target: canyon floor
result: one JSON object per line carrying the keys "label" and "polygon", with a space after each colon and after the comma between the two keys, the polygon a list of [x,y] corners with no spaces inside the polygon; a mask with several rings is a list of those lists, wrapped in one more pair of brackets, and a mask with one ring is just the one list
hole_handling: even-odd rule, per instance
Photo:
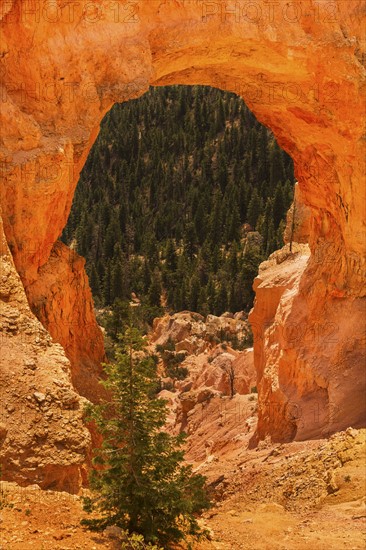
{"label": "canyon floor", "polygon": [[[269,440],[257,441],[256,436],[258,406],[251,347],[240,352],[229,345],[231,335],[246,335],[248,321],[240,316],[202,317],[188,311],[156,320],[149,342],[150,352],[160,349],[167,350],[161,355],[168,362],[180,353],[180,366],[187,370],[184,380],[162,379],[163,389],[160,395],[167,400],[169,411],[167,429],[173,433],[187,432],[186,457],[196,470],[205,475],[213,506],[199,519],[209,534],[209,539],[193,543],[195,550],[362,550],[366,548],[365,530],[366,430],[347,429],[322,439],[278,444]],[[112,528],[101,534],[90,533],[79,524],[84,516],[81,495],[71,495],[65,492],[43,491],[36,485],[25,487],[4,480],[0,497],[0,550],[90,550],[119,548],[118,530]],[[236,394],[231,396],[230,373],[234,373]],[[159,368],[164,373],[164,360],[160,359]],[[225,334],[226,342],[219,341],[219,334]]]}
{"label": "canyon floor", "polygon": [[[198,550],[340,550],[344,548],[361,550],[365,548],[365,452],[366,430],[346,430],[326,440],[298,442],[281,445],[264,443],[255,449],[233,453],[229,441],[220,458],[211,454],[199,469],[207,475],[215,502],[214,507],[204,514],[202,522],[211,532],[211,539],[193,545]],[[42,491],[36,486],[22,488],[14,483],[2,482],[3,497],[9,506],[5,506],[1,512],[0,537],[0,550],[90,550],[119,548],[119,544],[112,529],[110,533],[94,534],[80,526],[80,520],[85,517],[79,496],[62,492]]]}

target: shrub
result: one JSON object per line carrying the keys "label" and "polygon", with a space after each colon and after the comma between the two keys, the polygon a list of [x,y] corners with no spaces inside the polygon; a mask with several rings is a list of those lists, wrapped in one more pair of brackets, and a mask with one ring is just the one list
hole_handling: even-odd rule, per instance
{"label": "shrub", "polygon": [[121,550],[164,550],[160,546],[154,545],[150,543],[146,543],[143,536],[135,534],[129,535],[128,531],[124,531],[122,534],[122,541]]}
{"label": "shrub", "polygon": [[194,473],[191,466],[184,463],[184,453],[185,433],[174,437],[163,430],[167,417],[167,408],[165,400],[156,397],[155,391],[158,381],[155,361],[145,353],[139,353],[145,350],[144,340],[137,329],[128,329],[117,346],[116,364],[104,365],[107,377],[103,384],[112,395],[112,400],[98,405],[88,405],[89,420],[94,420],[103,438],[103,445],[96,449],[93,463],[96,467],[93,471],[90,479],[93,497],[84,499],[85,512],[99,512],[100,517],[82,520],[82,524],[95,531],[103,530],[110,525],[116,525],[132,536],[136,533],[154,548],[153,544],[162,544],[165,550],[171,549],[171,544],[185,539],[188,535],[197,538],[203,534],[195,515],[210,506],[205,489],[205,477]]}
{"label": "shrub", "polygon": [[1,480],[2,479],[2,475],[1,464],[0,467],[0,510],[1,510],[5,508],[13,508],[13,504],[9,502],[7,493],[3,488]]}

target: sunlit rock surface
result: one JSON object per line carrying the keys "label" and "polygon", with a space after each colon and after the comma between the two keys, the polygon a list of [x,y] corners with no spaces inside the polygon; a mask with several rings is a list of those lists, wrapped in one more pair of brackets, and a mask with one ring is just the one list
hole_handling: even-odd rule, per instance
{"label": "sunlit rock surface", "polygon": [[[74,386],[87,396],[94,382],[85,384],[85,370],[79,365],[86,364],[91,378],[98,374],[102,351],[96,323],[92,314],[91,296],[81,263],[72,276],[65,266],[65,253],[54,247],[68,217],[78,176],[98,132],[101,119],[116,101],[122,102],[145,93],[149,85],[204,84],[239,93],[261,122],[272,129],[280,145],[293,157],[302,200],[310,210],[308,245],[312,255],[299,254],[294,266],[282,263],[262,271],[255,285],[258,293],[252,322],[270,324],[255,329],[255,351],[259,382],[259,435],[278,439],[317,437],[324,431],[365,424],[363,392],[365,388],[363,324],[365,218],[364,155],[364,45],[362,41],[365,12],[363,0],[320,2],[305,0],[298,4],[280,0],[275,3],[258,2],[255,9],[246,2],[205,2],[201,0],[141,0],[137,2],[38,2],[32,11],[24,1],[1,1],[2,28],[0,48],[1,90],[1,198],[5,235],[32,310],[62,344],[72,363]],[[5,350],[16,341],[11,332],[4,335]],[[18,386],[16,376],[9,381],[9,388]],[[65,322],[78,330],[61,328]],[[24,466],[13,463],[14,471]]]}

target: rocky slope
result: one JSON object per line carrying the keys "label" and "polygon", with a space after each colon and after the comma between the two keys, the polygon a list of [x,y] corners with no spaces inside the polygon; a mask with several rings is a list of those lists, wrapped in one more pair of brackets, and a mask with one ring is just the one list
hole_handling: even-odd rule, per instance
{"label": "rocky slope", "polygon": [[[169,406],[168,429],[175,433],[184,431],[188,434],[186,458],[200,466],[207,460],[212,461],[214,454],[221,457],[248,445],[257,425],[257,396],[255,392],[256,378],[253,357],[253,348],[248,348],[240,351],[230,346],[232,337],[236,343],[247,341],[249,330],[248,322],[242,312],[232,315],[227,313],[220,316],[209,315],[205,318],[198,314],[186,311],[155,320],[153,329],[149,337],[149,347],[152,354],[156,349],[164,359],[159,362],[163,387],[160,396],[167,400]],[[173,357],[180,358],[179,369],[186,370],[181,380],[165,376]]]}
{"label": "rocky slope", "polygon": [[[97,374],[101,351],[99,346],[85,357],[86,342],[98,338],[95,322],[80,315],[82,303],[91,300],[84,276],[79,270],[81,296],[76,299],[69,274],[57,279],[65,264],[64,254],[55,253],[54,245],[66,222],[79,173],[97,133],[100,120],[113,103],[141,95],[150,85],[202,83],[238,92],[261,121],[270,127],[281,145],[293,157],[303,203],[310,208],[309,243],[311,255],[298,253],[297,269],[287,261],[262,270],[256,283],[257,299],[252,321],[260,325],[254,343],[259,382],[259,437],[270,435],[276,440],[320,436],[325,431],[365,424],[363,393],[365,389],[363,326],[365,216],[364,159],[364,49],[362,29],[365,14],[362,0],[317,3],[312,0],[304,0],[298,8],[284,0],[258,7],[258,13],[248,12],[248,4],[237,2],[235,16],[227,12],[226,3],[206,3],[194,0],[169,0],[159,3],[148,0],[116,6],[102,2],[36,4],[33,14],[21,0],[1,1],[2,32],[1,37],[1,197],[5,235],[33,311],[45,311],[39,300],[49,299],[48,313],[41,316],[46,328],[69,325],[59,337],[72,362],[74,380],[78,379],[79,360]],[[59,279],[55,300],[50,302],[50,286]],[[83,375],[78,388],[88,394],[91,380],[85,389]],[[9,389],[17,391],[18,382],[8,381]],[[78,440],[79,420],[71,436]],[[21,476],[22,466],[14,463],[13,467]],[[24,381],[29,394],[32,382]]]}
{"label": "rocky slope", "polygon": [[83,423],[83,407],[86,401],[76,393],[72,384],[70,364],[61,346],[53,341],[46,330],[31,312],[19,277],[17,273],[0,224],[0,252],[1,256],[0,313],[1,342],[0,365],[0,400],[1,404],[0,427],[0,454],[3,477],[25,486],[31,481],[35,482],[42,488],[65,490],[73,493],[77,493],[85,476],[85,460],[90,444],[90,435]]}
{"label": "rocky slope", "polygon": [[359,550],[364,549],[365,505],[364,486],[365,430],[348,429],[333,436],[328,440],[322,440],[276,445],[264,442],[254,451],[243,450],[223,463],[211,462],[204,470],[212,481],[212,486],[218,500],[217,508],[207,513],[206,520],[213,531],[213,542],[205,544],[204,548],[247,550],[284,550],[303,550],[310,548],[321,550],[337,550],[347,547]]}
{"label": "rocky slope", "polygon": [[[188,370],[188,376],[182,381],[174,381],[174,386],[180,391],[197,390],[208,387],[221,392],[225,395],[230,395],[231,391],[230,377],[234,379],[233,389],[235,393],[247,394],[256,383],[256,376],[253,363],[253,349],[247,346],[245,350],[241,351],[250,337],[250,327],[242,311],[234,315],[226,313],[219,317],[210,314],[205,318],[199,314],[186,311],[154,319],[153,329],[149,337],[149,348],[153,351],[157,349],[167,349],[167,354],[183,359],[179,366]],[[172,346],[175,351],[169,351]]]}
{"label": "rocky slope", "polygon": [[[312,548],[317,550],[364,549],[365,501],[363,488],[365,447],[365,430],[350,430],[334,435],[330,440],[270,445],[267,441],[255,450],[242,449],[234,455],[207,461],[201,471],[209,477],[215,506],[205,514],[201,521],[210,533],[210,539],[193,545],[195,550],[302,550]],[[80,519],[84,517],[79,496],[49,491],[40,491],[37,484],[23,489],[13,483],[2,484],[2,499],[9,504],[1,511],[0,526],[0,539],[3,547],[18,550],[26,550],[43,547],[52,550],[79,550],[119,549],[118,529],[109,529],[100,534],[88,532],[80,526]]]}

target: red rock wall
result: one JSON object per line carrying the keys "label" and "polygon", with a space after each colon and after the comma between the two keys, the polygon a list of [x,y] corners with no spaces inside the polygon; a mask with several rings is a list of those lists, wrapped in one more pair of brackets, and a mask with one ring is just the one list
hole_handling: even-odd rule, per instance
{"label": "red rock wall", "polygon": [[[330,403],[340,409],[337,427],[364,422],[358,391],[365,387],[360,321],[362,307],[365,233],[364,142],[364,81],[362,29],[365,13],[363,0],[323,2],[246,1],[230,2],[191,0],[98,2],[28,2],[0,1],[2,24],[0,64],[2,78],[1,99],[1,196],[5,235],[30,303],[50,332],[57,333],[73,364],[73,381],[81,393],[88,394],[83,364],[97,374],[101,355],[100,336],[91,312],[91,298],[81,266],[65,270],[65,253],[53,247],[67,220],[78,175],[97,134],[100,121],[114,103],[139,96],[151,85],[182,84],[206,84],[239,93],[261,122],[272,129],[281,145],[292,155],[302,198],[311,211],[309,237],[311,259],[299,262],[300,270],[286,279],[286,273],[279,272],[280,283],[257,283],[256,320],[276,321],[270,335],[255,341],[256,364],[259,375],[261,417],[258,427],[261,437],[270,434],[276,438],[317,436],[323,429],[322,422],[302,431],[283,409],[289,401],[308,403],[310,395],[320,396],[323,419],[330,417]],[[319,325],[325,332],[329,322],[338,325],[337,341],[330,349],[310,336]],[[295,346],[290,346],[285,331],[293,324],[302,326]],[[269,405],[278,394],[283,407],[279,412]],[[94,352],[87,342],[95,342]],[[314,356],[320,364],[313,367]]]}
{"label": "red rock wall", "polygon": [[268,261],[263,263],[254,284],[256,299],[250,318],[255,336],[255,359],[259,396],[259,412],[258,431],[259,439],[269,435],[276,441],[302,440],[312,438],[323,437],[349,426],[361,427],[365,425],[365,334],[364,330],[365,304],[363,298],[349,298],[325,292],[321,279],[313,278],[314,272],[313,260],[306,246],[294,243],[292,255],[287,244],[282,251],[275,252]]}
{"label": "red rock wall", "polygon": [[94,402],[102,392],[102,387],[98,382],[101,372],[101,362],[105,359],[103,337],[102,333],[95,320],[92,297],[87,277],[84,270],[85,260],[58,240],[53,247],[49,259],[43,266],[39,268],[37,280],[28,287],[28,294],[31,308],[38,318],[47,329],[54,340],[62,345],[68,358],[73,366],[72,373],[72,381],[77,391]]}

